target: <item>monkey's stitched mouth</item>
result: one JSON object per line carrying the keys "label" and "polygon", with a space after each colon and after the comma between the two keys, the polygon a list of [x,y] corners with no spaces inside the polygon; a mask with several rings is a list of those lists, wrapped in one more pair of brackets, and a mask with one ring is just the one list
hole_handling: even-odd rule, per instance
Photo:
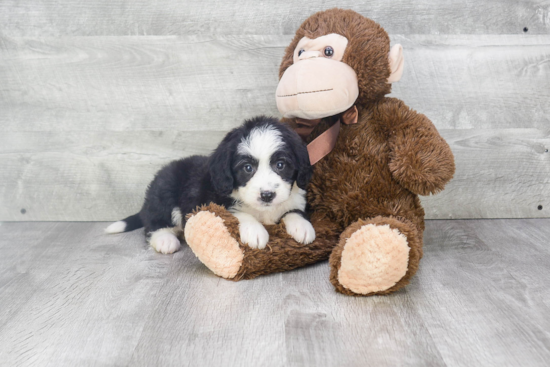
{"label": "monkey's stitched mouth", "polygon": [[332,89],[328,89],[313,91],[303,92],[299,92],[295,94],[283,95],[278,95],[276,96],[281,98],[284,97],[296,96],[300,94],[307,94],[323,92],[331,91],[334,89],[330,88]]}

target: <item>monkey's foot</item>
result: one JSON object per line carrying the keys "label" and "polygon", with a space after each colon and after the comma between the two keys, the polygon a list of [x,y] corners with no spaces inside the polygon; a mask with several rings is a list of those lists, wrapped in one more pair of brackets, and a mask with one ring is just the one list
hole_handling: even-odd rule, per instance
{"label": "monkey's foot", "polygon": [[231,279],[236,276],[242,265],[244,253],[236,239],[232,236],[221,217],[210,211],[200,211],[189,217],[185,226],[185,237],[186,241],[192,250],[202,263],[208,267],[212,272],[221,277]]}
{"label": "monkey's foot", "polygon": [[400,221],[395,218],[377,217],[371,220],[355,222],[342,233],[340,242],[333,252],[330,259],[331,271],[331,280],[337,291],[350,295],[369,295],[390,293],[408,284],[410,278],[416,271],[419,259],[418,250],[421,246],[415,227],[409,221]]}

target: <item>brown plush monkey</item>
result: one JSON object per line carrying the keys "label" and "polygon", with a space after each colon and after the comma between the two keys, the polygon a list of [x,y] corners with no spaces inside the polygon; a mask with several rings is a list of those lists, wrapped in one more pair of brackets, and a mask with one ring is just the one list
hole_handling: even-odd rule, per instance
{"label": "brown plush monkey", "polygon": [[318,238],[310,245],[299,244],[287,235],[282,224],[267,228],[271,239],[265,250],[252,249],[239,242],[238,221],[222,207],[211,205],[202,207],[189,217],[185,230],[186,241],[201,261],[217,275],[233,280],[248,279],[264,274],[296,268],[330,258],[330,280],[339,292],[350,295],[388,294],[405,286],[417,270],[422,253],[422,239],[424,227],[424,211],[417,195],[429,195],[441,191],[454,174],[454,160],[450,148],[427,118],[410,109],[401,100],[385,97],[391,90],[391,83],[399,80],[403,71],[402,47],[398,44],[391,49],[388,35],[377,23],[350,10],[333,9],[314,14],[303,23],[287,49],[280,68],[280,81],[277,91],[277,106],[287,121],[309,142],[310,158],[315,164],[313,178],[308,189],[308,201],[313,211],[311,219]]}

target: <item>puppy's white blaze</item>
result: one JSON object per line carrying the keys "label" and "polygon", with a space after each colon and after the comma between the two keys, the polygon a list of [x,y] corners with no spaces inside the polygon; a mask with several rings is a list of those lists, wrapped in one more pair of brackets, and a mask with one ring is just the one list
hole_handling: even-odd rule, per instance
{"label": "puppy's white blaze", "polygon": [[121,233],[125,231],[127,224],[125,221],[117,221],[108,226],[104,231],[109,234]]}
{"label": "puppy's white blaze", "polygon": [[267,126],[255,128],[244,138],[238,146],[237,150],[239,154],[248,155],[252,156],[260,162],[265,161],[269,162],[269,160],[272,154],[282,147],[283,143],[281,133],[272,126]]}
{"label": "puppy's white blaze", "polygon": [[181,227],[182,225],[182,221],[183,217],[181,211],[178,207],[175,207],[172,211],[171,216],[172,224],[177,227]]}

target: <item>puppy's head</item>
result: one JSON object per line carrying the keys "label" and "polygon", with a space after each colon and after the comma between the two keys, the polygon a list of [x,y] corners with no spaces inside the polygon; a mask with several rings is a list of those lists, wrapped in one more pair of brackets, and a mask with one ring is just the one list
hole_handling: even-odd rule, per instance
{"label": "puppy's head", "polygon": [[287,126],[280,123],[277,119],[260,116],[245,122],[243,126],[233,130],[225,137],[210,159],[209,167],[213,186],[218,193],[222,195],[231,196],[235,199],[258,210],[267,210],[288,200],[293,190],[297,191],[305,189],[311,177],[312,171],[306,146],[301,140],[299,136]]}

